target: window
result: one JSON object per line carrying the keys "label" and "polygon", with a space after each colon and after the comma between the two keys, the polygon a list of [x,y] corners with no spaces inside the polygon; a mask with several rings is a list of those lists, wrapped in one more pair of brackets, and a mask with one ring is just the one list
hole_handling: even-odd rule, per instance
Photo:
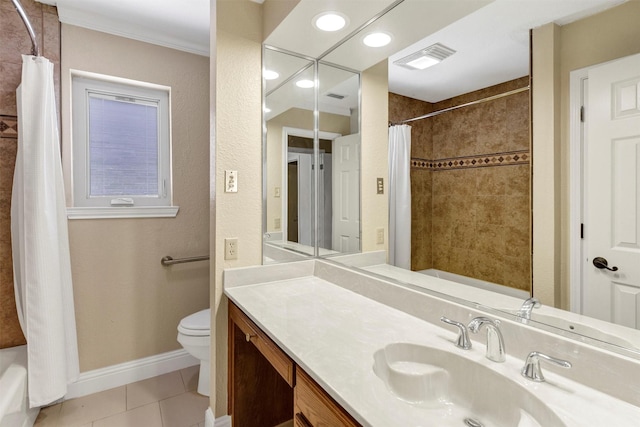
{"label": "window", "polygon": [[142,217],[175,216],[178,208],[172,206],[171,181],[170,112],[170,91],[167,87],[101,76],[73,75],[72,81],[73,206],[69,211],[69,218]]}

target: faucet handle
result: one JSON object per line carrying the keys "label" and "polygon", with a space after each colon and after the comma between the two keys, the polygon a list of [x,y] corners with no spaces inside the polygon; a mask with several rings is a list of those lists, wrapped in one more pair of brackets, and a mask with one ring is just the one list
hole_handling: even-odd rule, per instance
{"label": "faucet handle", "polygon": [[564,368],[570,368],[573,366],[570,362],[552,357],[536,351],[531,351],[526,359],[525,364],[521,371],[522,376],[536,382],[544,382],[545,380],[540,367],[540,359],[544,360]]}
{"label": "faucet handle", "polygon": [[467,327],[463,323],[459,322],[449,319],[443,316],[439,319],[443,322],[455,326],[459,328],[459,334],[456,342],[456,346],[463,349],[468,350],[472,348],[472,344],[469,338]]}

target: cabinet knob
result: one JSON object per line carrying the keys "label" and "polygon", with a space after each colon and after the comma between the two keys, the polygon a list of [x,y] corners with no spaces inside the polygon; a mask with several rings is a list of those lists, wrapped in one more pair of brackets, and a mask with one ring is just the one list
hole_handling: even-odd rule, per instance
{"label": "cabinet knob", "polygon": [[247,342],[250,342],[251,338],[253,338],[257,336],[258,335],[248,333],[247,332],[245,337]]}

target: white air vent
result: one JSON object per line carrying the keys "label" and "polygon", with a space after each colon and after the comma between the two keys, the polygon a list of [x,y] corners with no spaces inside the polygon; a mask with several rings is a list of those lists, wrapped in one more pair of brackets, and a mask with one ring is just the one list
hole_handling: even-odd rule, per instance
{"label": "white air vent", "polygon": [[333,93],[326,93],[325,96],[336,99],[341,100],[347,97],[344,95]]}
{"label": "white air vent", "polygon": [[456,51],[439,43],[437,43],[426,48],[393,62],[395,64],[411,70],[424,69],[440,62],[455,53]]}

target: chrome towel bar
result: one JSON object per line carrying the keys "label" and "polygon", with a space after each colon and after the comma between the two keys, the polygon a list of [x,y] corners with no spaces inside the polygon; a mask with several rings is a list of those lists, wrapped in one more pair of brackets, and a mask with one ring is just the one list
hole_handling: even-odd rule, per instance
{"label": "chrome towel bar", "polygon": [[192,262],[200,261],[209,260],[209,255],[205,256],[190,257],[174,259],[174,258],[170,256],[166,256],[161,259],[161,264],[164,266],[168,266],[176,264]]}

